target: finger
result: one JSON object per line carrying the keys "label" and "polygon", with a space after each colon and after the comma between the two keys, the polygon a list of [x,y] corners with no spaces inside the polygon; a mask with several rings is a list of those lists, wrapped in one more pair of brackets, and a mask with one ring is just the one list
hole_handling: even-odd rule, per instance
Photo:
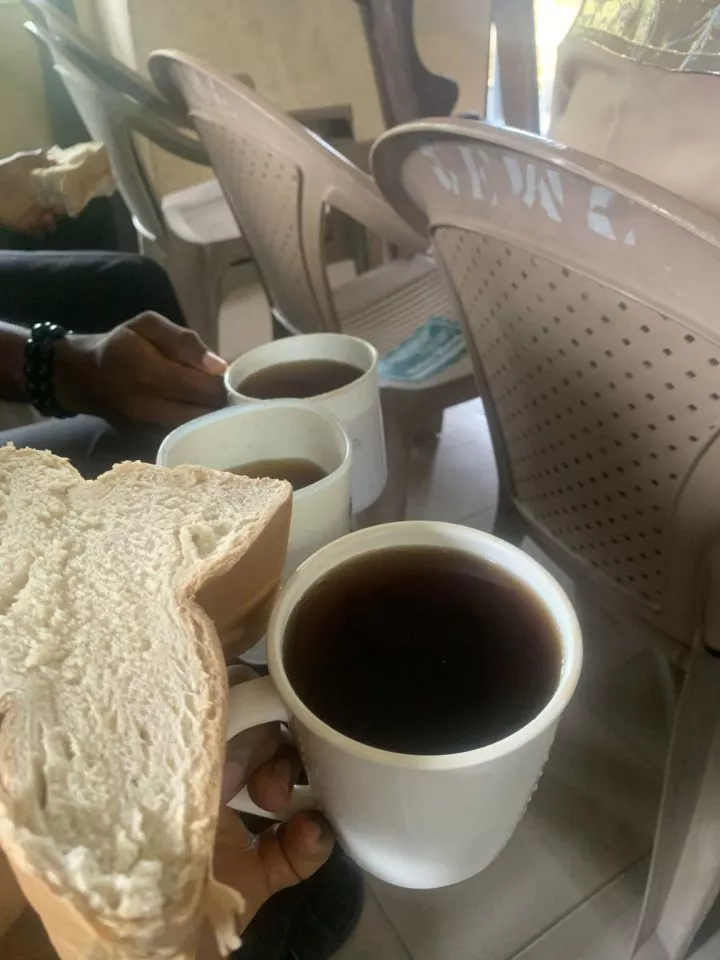
{"label": "finger", "polygon": [[33,235],[43,235],[44,229],[45,211],[41,208],[35,207],[25,211],[18,219],[16,223],[15,228],[18,232]]}
{"label": "finger", "polygon": [[[268,724],[245,731],[229,741],[226,747],[225,763],[223,773],[222,800],[225,804],[234,797],[258,768],[272,762],[281,741],[279,724]],[[291,786],[287,786],[287,795],[289,799]]]}
{"label": "finger", "polygon": [[271,813],[280,813],[285,809],[290,801],[293,788],[297,781],[301,766],[300,759],[294,747],[289,743],[284,743],[277,747],[272,760],[258,767],[248,781],[248,792],[252,800],[261,808]]}
{"label": "finger", "polygon": [[42,229],[45,234],[49,234],[54,232],[56,230],[57,222],[56,218],[54,214],[45,214],[42,221]]}
{"label": "finger", "polygon": [[334,840],[329,824],[319,813],[300,813],[276,830],[269,830],[260,835],[257,846],[258,853],[264,865],[269,889],[273,893],[310,877],[324,864],[332,852]]}
{"label": "finger", "polygon": [[154,376],[148,386],[156,388],[153,391],[169,400],[185,403],[196,404],[217,409],[225,405],[227,400],[225,388],[221,378],[162,357],[162,359],[153,370]]}
{"label": "finger", "polygon": [[[227,744],[221,791],[222,804],[228,803],[246,783],[248,779],[257,768],[271,760],[282,743],[281,729],[279,724],[273,723],[250,729],[230,740]],[[228,685],[234,687],[257,678],[257,673],[246,665],[234,664],[228,667]]]}
{"label": "finger", "polygon": [[178,326],[159,314],[151,312],[147,312],[133,319],[128,325],[152,344],[168,358],[215,376],[222,376],[227,366],[225,361],[207,348],[195,331]]}
{"label": "finger", "polygon": [[213,872],[217,880],[233,887],[242,894],[247,908],[243,920],[246,925],[272,894],[312,875],[329,857],[333,849],[334,841],[330,828],[322,818],[313,814],[299,814],[278,830],[271,829],[262,833],[255,844],[250,843],[247,832],[237,816],[226,808],[221,811],[218,822],[214,849]]}

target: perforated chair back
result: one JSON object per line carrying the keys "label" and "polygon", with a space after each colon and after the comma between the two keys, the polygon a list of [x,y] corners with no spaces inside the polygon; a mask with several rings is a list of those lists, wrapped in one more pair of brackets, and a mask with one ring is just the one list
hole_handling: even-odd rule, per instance
{"label": "perforated chair back", "polygon": [[501,496],[524,520],[531,534],[579,582],[687,644],[698,618],[703,556],[720,522],[720,446],[720,225],[697,209],[639,179],[593,159],[532,136],[477,123],[432,121],[409,124],[386,134],[374,148],[373,166],[378,184],[395,208],[418,230],[429,227],[440,260],[457,297],[485,402],[500,474]]}
{"label": "perforated chair back", "polygon": [[321,139],[240,82],[196,58],[176,52],[158,52],[151,59],[151,72],[160,91],[169,99],[188,109],[244,236],[248,242],[270,301],[291,327],[299,332],[338,329],[338,321],[328,283],[325,259],[325,218],[328,207],[334,207],[400,245],[422,247],[425,243],[393,211],[379,193],[372,179]]}

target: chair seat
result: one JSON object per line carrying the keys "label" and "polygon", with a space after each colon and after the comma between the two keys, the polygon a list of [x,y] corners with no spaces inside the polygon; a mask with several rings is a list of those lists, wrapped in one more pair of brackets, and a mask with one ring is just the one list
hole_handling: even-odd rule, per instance
{"label": "chair seat", "polygon": [[[162,208],[164,216],[171,230],[187,243],[205,246],[217,243],[242,240],[236,221],[217,180],[213,179],[166,195],[162,199]],[[246,258],[250,257],[249,250],[243,240],[243,244],[247,250]]]}
{"label": "chair seat", "polygon": [[[452,299],[432,257],[418,255],[409,260],[396,260],[349,280],[334,290],[335,303],[343,332],[367,340],[384,356],[394,348],[407,341],[424,324],[433,317],[456,318],[456,312]],[[455,363],[433,376],[418,382],[388,382],[387,386],[407,390],[423,390],[449,382],[454,382],[473,375],[469,357],[465,356]]]}

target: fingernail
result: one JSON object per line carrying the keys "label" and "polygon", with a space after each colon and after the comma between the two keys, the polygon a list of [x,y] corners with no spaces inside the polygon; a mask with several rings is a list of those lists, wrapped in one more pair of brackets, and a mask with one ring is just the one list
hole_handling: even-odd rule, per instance
{"label": "fingernail", "polygon": [[272,773],[273,777],[282,783],[283,789],[286,794],[289,798],[293,788],[293,769],[289,760],[285,758],[279,758],[272,764]]}
{"label": "fingernail", "polygon": [[216,375],[220,375],[224,373],[227,368],[227,363],[218,355],[211,351],[207,350],[203,357],[202,363],[203,367],[209,374]]}
{"label": "fingernail", "polygon": [[305,811],[304,815],[308,821],[308,837],[314,844],[330,838],[331,834],[330,828],[328,822],[319,811]]}

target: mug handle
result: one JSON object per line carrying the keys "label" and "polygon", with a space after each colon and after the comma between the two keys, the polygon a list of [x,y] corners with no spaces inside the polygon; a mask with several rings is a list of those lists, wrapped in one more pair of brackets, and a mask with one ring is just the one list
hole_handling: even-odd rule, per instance
{"label": "mug handle", "polygon": [[[279,695],[271,677],[267,676],[241,683],[230,688],[228,696],[228,720],[227,741],[253,727],[273,722],[289,723],[290,716],[286,707]],[[277,820],[288,821],[295,813],[305,810],[315,810],[320,807],[309,786],[295,786],[289,805],[280,813],[272,814],[258,807],[250,798],[245,787],[227,805],[237,811]]]}

